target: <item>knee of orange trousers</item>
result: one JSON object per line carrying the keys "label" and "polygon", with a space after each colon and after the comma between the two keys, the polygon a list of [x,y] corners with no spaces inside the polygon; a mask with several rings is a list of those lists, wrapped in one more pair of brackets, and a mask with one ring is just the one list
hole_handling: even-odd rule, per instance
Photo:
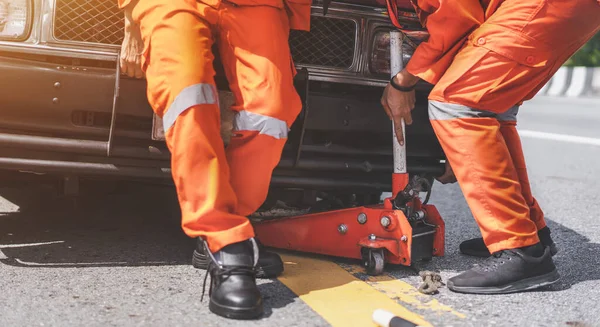
{"label": "knee of orange trousers", "polygon": [[[494,252],[505,249],[526,246],[539,242],[536,226],[530,219],[528,207],[521,193],[520,184],[507,147],[499,131],[500,126],[496,119],[491,117],[477,118],[473,117],[465,118],[455,118],[462,113],[456,112],[452,113],[453,117],[447,112],[435,112],[437,107],[430,105],[430,117],[438,117],[430,121],[452,167],[469,206],[480,228],[484,240],[490,251]],[[455,109],[463,108],[465,116],[468,116],[468,107],[463,106],[455,107]]]}
{"label": "knee of orange trousers", "polygon": [[[289,74],[285,78],[273,79],[275,80],[264,79],[259,76],[253,76],[257,85],[247,82],[230,83],[233,93],[236,98],[236,104],[231,108],[238,113],[248,113],[276,119],[285,122],[288,127],[293,125],[301,111],[303,106],[302,101],[293,83],[293,75]],[[246,94],[252,94],[252,96],[246,96]],[[244,100],[240,101],[241,97]]]}
{"label": "knee of orange trousers", "polygon": [[533,196],[521,143],[520,137],[516,128],[516,121],[512,120],[507,121],[500,121],[501,126],[500,130],[509,150],[512,160],[518,175],[521,186],[522,194],[530,209],[530,218],[536,224],[538,231],[546,226],[543,212],[539,204]]}
{"label": "knee of orange trousers", "polygon": [[227,148],[227,156],[231,172],[231,184],[238,200],[238,204],[236,213],[242,216],[248,216],[255,212],[264,202],[268,194],[270,184],[273,171],[279,162],[283,148],[287,139],[283,138],[278,139],[266,134],[261,134],[257,131],[239,131],[234,134]]}
{"label": "knee of orange trousers", "polygon": [[162,117],[173,103],[177,101],[189,105],[193,105],[190,100],[196,99],[204,95],[205,87],[194,90],[189,88],[201,85],[210,85],[214,87],[214,78],[215,72],[213,66],[214,57],[212,47],[214,43],[212,25],[209,21],[215,21],[208,12],[200,13],[195,3],[181,0],[173,1],[160,0],[158,1],[140,1],[136,6],[135,11],[139,11],[139,21],[140,29],[144,43],[144,50],[141,57],[142,65],[146,75],[148,101],[158,116]]}
{"label": "knee of orange trousers", "polygon": [[210,248],[214,252],[229,244],[241,241],[253,237],[254,233],[252,226],[246,217],[236,214],[237,198],[229,182],[230,175],[223,142],[220,134],[219,117],[220,113],[217,104],[206,104],[191,107],[181,113],[165,134],[172,158],[171,166],[173,179],[175,184],[182,214],[182,228],[189,237],[200,237],[206,240]]}
{"label": "knee of orange trousers", "polygon": [[267,6],[240,6],[229,10],[223,14],[219,31],[219,52],[230,87],[235,97],[234,111],[245,111],[282,120],[290,126],[296,118],[302,106],[299,96],[294,85],[295,70],[289,46],[289,20],[287,11]]}

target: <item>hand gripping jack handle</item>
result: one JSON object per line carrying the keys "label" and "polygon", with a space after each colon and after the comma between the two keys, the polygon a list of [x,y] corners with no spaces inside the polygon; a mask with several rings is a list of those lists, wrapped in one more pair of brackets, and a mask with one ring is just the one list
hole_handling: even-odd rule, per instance
{"label": "hand gripping jack handle", "polygon": [[[348,258],[361,259],[368,274],[377,275],[382,273],[386,262],[409,266],[414,262],[421,260],[429,260],[434,256],[444,256],[444,223],[435,206],[421,202],[418,195],[423,189],[424,184],[431,187],[426,179],[416,176],[410,179],[406,166],[406,141],[400,146],[393,127],[393,147],[394,169],[392,177],[392,197],[385,200],[383,204],[371,206],[357,207],[272,220],[268,220],[255,223],[255,231],[257,236],[265,246],[290,250]],[[402,70],[402,53],[403,33],[393,30],[390,34],[391,68],[392,76]]]}

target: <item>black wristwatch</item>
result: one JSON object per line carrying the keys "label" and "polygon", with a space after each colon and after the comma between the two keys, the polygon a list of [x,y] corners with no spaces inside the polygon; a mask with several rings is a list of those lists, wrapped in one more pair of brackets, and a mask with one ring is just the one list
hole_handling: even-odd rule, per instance
{"label": "black wristwatch", "polygon": [[408,87],[405,87],[397,84],[394,80],[395,76],[390,79],[390,83],[393,88],[402,92],[409,92],[415,89],[416,84],[412,86]]}

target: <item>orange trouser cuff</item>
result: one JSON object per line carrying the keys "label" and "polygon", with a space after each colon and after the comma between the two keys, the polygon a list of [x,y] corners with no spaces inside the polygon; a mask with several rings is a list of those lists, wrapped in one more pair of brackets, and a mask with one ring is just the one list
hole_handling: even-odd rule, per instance
{"label": "orange trouser cuff", "polygon": [[512,239],[501,241],[495,242],[497,243],[487,244],[487,247],[490,253],[495,253],[504,250],[508,249],[512,249],[524,247],[536,244],[540,241],[536,233],[534,236],[520,237],[517,239]]}
{"label": "orange trouser cuff", "polygon": [[[247,219],[240,220],[234,222],[230,220],[230,223],[233,223],[231,228],[213,231],[200,230],[198,226],[194,226],[193,228],[186,228],[184,225],[184,232],[191,237],[199,237],[207,241],[210,251],[214,253],[220,250],[227,245],[247,240],[255,236],[253,228],[249,220]],[[210,228],[215,226],[206,226]]]}

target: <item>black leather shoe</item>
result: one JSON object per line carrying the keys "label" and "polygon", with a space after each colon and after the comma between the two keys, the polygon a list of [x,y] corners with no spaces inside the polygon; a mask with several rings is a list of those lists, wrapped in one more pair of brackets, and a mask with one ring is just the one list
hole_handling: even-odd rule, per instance
{"label": "black leather shoe", "polygon": [[[482,257],[488,257],[491,255],[482,238],[476,238],[465,241],[460,244],[459,249],[462,254],[473,256]],[[550,248],[551,255],[553,256],[557,254],[558,250],[557,246],[553,241],[550,234],[550,230],[547,226],[538,231],[538,236],[542,245]]]}
{"label": "black leather shoe", "polygon": [[[278,254],[265,250],[258,240],[256,242],[259,249],[259,256],[258,263],[256,267],[256,278],[273,278],[278,276],[283,272],[284,268],[283,262]],[[206,252],[206,248],[203,241],[200,238],[197,243],[197,246],[193,253],[192,266],[198,269],[207,269],[210,259]]]}
{"label": "black leather shoe", "polygon": [[[220,316],[233,319],[253,319],[257,318],[263,314],[263,300],[256,284],[255,273],[254,269],[257,259],[258,248],[253,239],[232,244],[225,247],[213,254],[207,252],[210,259],[206,276],[204,282],[204,286],[206,285],[206,279],[210,273],[211,278],[211,282],[209,291],[210,299],[209,307],[210,311]],[[204,295],[204,288],[201,295]]]}
{"label": "black leather shoe", "polygon": [[[516,249],[500,251],[491,256],[482,264],[449,279],[446,286],[453,292],[476,294],[504,294],[530,290],[556,283],[560,278],[552,259],[549,247],[544,248],[539,243],[533,246],[522,249]],[[532,249],[538,250],[539,255],[530,255]]]}

